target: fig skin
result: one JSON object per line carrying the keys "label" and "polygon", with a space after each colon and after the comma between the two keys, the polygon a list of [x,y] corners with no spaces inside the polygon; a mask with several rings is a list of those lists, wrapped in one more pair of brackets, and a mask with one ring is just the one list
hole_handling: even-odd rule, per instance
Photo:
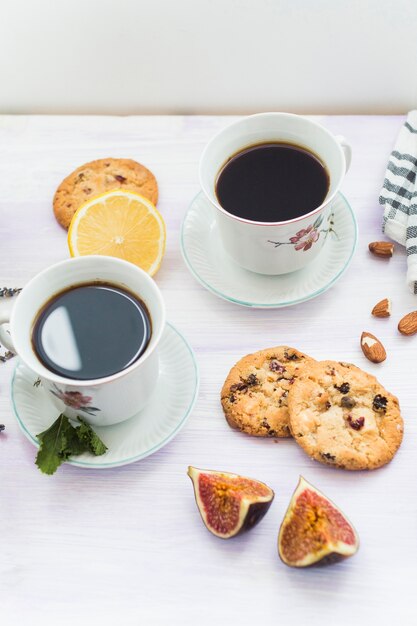
{"label": "fig skin", "polygon": [[[262,482],[236,474],[211,470],[204,470],[189,466],[187,473],[193,484],[196,503],[202,519],[207,529],[216,536],[223,539],[229,539],[249,530],[259,523],[267,512],[274,498],[274,493],[272,489]],[[229,496],[219,498],[226,506],[231,503],[238,509],[238,519],[232,520],[228,529],[216,529],[209,519],[209,514],[221,514],[221,508],[213,506],[211,511],[208,511],[202,497],[200,481],[201,477],[215,485],[219,481],[223,480],[224,484],[230,488]],[[264,495],[252,493],[245,493],[245,487],[251,485],[264,492]]]}
{"label": "fig skin", "polygon": [[[298,568],[328,565],[333,564],[352,556],[356,553],[359,547],[359,538],[353,526],[339,508],[321,492],[300,476],[298,484],[294,492],[280,528],[278,539],[278,551],[280,559],[288,566]],[[298,511],[298,515],[303,521],[302,512],[305,519],[297,538],[297,506],[302,509],[303,505],[299,500],[302,495],[316,498],[319,504],[314,506],[305,503],[305,511]],[[291,558],[290,549],[300,550],[301,545],[309,542],[313,545],[311,551],[305,550],[304,554]],[[293,544],[289,546],[284,543],[286,534]],[[339,533],[340,537],[332,539],[332,534]],[[307,517],[309,512],[313,514],[315,518]],[[295,526],[291,531],[290,524],[295,522]],[[307,524],[311,528],[306,528]]]}

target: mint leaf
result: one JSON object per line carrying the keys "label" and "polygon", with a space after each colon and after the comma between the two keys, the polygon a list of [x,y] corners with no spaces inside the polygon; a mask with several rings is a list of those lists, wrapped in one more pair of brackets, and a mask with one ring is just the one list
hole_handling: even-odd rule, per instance
{"label": "mint leaf", "polygon": [[39,469],[44,473],[50,475],[54,474],[60,465],[73,456],[81,455],[85,452],[89,452],[97,456],[104,454],[107,450],[106,446],[92,429],[82,418],[78,417],[81,426],[76,428],[71,424],[69,420],[65,415],[61,414],[53,424],[48,429],[37,435],[40,445],[35,462]]}
{"label": "mint leaf", "polygon": [[58,418],[48,429],[37,435],[40,445],[35,462],[39,469],[44,473],[49,475],[53,474],[62,463],[69,458],[72,453],[71,446],[71,442],[73,437],[72,430],[75,430],[69,421],[67,417],[61,414]]}
{"label": "mint leaf", "polygon": [[69,453],[69,456],[77,456],[82,454],[88,450],[84,444],[79,438],[77,434],[78,429],[71,425],[71,430],[66,434],[67,442],[67,449]]}
{"label": "mint leaf", "polygon": [[94,455],[97,456],[103,455],[107,450],[107,447],[93,430],[89,424],[85,422],[82,418],[78,416],[77,418],[81,425],[76,429],[76,433],[79,440],[84,445],[86,449]]}

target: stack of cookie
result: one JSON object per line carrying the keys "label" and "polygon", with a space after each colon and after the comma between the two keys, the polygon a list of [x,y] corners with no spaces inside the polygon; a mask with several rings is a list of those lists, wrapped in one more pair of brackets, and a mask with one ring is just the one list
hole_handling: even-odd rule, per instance
{"label": "stack of cookie", "polygon": [[397,398],[383,388],[375,377],[351,364],[331,361],[319,362],[293,348],[280,346],[245,356],[232,368],[222,388],[221,399],[224,412],[229,425],[247,434],[262,437],[292,437],[310,457],[324,464],[349,470],[375,469],[384,465],[392,459],[401,444],[403,433],[403,423]]}

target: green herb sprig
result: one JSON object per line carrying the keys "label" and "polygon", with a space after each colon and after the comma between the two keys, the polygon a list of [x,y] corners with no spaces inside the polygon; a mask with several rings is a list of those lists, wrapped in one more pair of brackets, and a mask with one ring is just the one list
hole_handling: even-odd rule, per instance
{"label": "green herb sprig", "polygon": [[37,435],[40,445],[35,462],[41,472],[50,475],[54,474],[60,465],[70,458],[84,453],[89,452],[95,456],[103,455],[108,449],[91,427],[80,417],[77,418],[81,426],[74,427],[65,415],[61,414],[53,424],[46,430]]}

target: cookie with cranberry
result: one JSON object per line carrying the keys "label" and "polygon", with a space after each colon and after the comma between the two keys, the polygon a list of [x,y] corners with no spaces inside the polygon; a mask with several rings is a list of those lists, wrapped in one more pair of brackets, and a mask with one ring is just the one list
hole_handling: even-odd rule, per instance
{"label": "cookie with cranberry", "polygon": [[221,401],[226,419],[230,426],[250,435],[262,437],[290,437],[288,406],[288,395],[293,384],[296,379],[306,366],[314,362],[311,358],[295,349],[287,346],[279,346],[262,350],[246,356],[241,359],[234,365],[225,381],[221,393]]}
{"label": "cookie with cranberry", "polygon": [[386,390],[375,377],[351,364],[329,361],[322,361],[311,365],[300,378],[294,381],[288,401],[291,432],[296,441],[309,456],[322,463],[350,470],[374,469],[383,466],[391,460],[400,446],[403,436],[403,422],[400,412],[398,399]]}
{"label": "cookie with cranberry", "polygon": [[105,192],[116,189],[131,191],[141,194],[155,204],[158,199],[158,186],[155,177],[146,167],[131,159],[118,159],[108,158],[93,161],[79,167],[65,178],[56,190],[53,201],[53,208],[56,219],[63,227],[67,229],[76,210],[91,198]]}

